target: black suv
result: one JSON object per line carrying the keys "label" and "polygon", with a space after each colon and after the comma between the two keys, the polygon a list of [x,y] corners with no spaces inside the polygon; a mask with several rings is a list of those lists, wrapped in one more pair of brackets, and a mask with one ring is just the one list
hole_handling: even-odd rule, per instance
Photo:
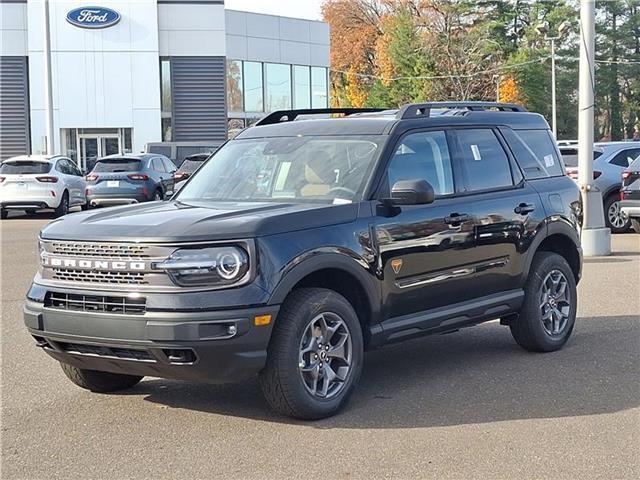
{"label": "black suv", "polygon": [[499,318],[525,350],[546,352],[556,350],[566,343],[574,326],[582,259],[579,240],[580,198],[576,185],[566,174],[546,120],[515,105],[472,102],[412,104],[398,110],[342,109],[280,111],[269,115],[221,147],[170,201],[71,214],[44,227],[39,240],[41,267],[27,296],[24,319],[38,346],[61,363],[65,373],[76,385],[100,393],[132,387],[144,376],[231,383],[258,374],[268,403],[282,414],[305,419],[323,418],[337,412],[349,398],[361,374],[365,350],[422,335],[445,333]]}

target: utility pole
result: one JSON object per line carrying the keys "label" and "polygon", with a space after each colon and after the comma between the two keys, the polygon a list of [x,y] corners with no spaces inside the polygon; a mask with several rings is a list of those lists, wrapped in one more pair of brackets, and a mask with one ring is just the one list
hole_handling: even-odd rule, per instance
{"label": "utility pole", "polygon": [[593,182],[594,107],[595,93],[594,61],[595,57],[595,0],[581,0],[580,7],[580,51],[579,74],[579,110],[578,133],[578,181],[582,197],[582,211],[583,219],[581,240],[584,256],[610,255],[611,251],[611,231],[604,226],[604,213],[601,193]]}
{"label": "utility pole", "polygon": [[54,136],[53,113],[52,84],[51,61],[50,29],[49,10],[49,0],[43,0],[44,30],[43,54],[44,60],[44,69],[45,93],[44,97],[45,103],[45,114],[46,154],[50,155],[54,155]]}

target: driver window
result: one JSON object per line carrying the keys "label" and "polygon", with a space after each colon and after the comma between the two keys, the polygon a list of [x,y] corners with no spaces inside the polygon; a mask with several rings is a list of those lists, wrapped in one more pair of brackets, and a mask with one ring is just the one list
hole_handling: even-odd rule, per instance
{"label": "driver window", "polygon": [[402,180],[424,179],[429,182],[438,196],[454,193],[454,187],[451,160],[447,143],[445,131],[430,131],[411,134],[404,137],[398,146],[390,162],[387,174],[389,193],[395,183]]}

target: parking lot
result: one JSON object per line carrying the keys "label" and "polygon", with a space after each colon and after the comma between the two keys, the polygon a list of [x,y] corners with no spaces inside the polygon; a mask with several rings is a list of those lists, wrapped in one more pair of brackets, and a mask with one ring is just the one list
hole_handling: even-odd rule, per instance
{"label": "parking lot", "polygon": [[528,353],[516,346],[507,328],[493,322],[453,334],[415,340],[367,353],[362,381],[346,411],[327,420],[305,424],[274,415],[264,401],[256,380],[237,385],[193,384],[149,378],[125,393],[100,395],[81,390],[68,381],[56,363],[36,347],[22,325],[21,304],[37,265],[36,233],[52,218],[47,215],[12,218],[1,223],[2,259],[1,392],[2,408],[2,457],[0,477],[4,479],[107,478],[388,478],[640,478],[640,234],[614,235],[612,257],[585,259],[576,330],[568,345],[559,352],[544,355]]}

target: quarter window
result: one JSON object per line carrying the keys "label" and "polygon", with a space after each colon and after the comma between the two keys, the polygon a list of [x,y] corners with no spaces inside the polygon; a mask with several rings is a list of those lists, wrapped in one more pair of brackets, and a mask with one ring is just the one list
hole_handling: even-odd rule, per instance
{"label": "quarter window", "polygon": [[[554,140],[552,138],[549,131],[545,130],[518,130],[517,134],[523,141],[536,160],[537,166],[541,171],[541,176],[560,176],[565,174],[563,166],[558,155]],[[523,166],[526,175],[528,168]]]}
{"label": "quarter window", "polygon": [[475,191],[501,188],[514,185],[508,158],[494,132],[489,129],[469,129],[467,130],[458,130],[457,135],[462,155],[462,165],[465,172],[468,190]]}
{"label": "quarter window", "polygon": [[389,192],[395,183],[402,180],[411,180],[422,179],[428,181],[434,189],[436,195],[446,195],[454,192],[454,187],[451,161],[445,133],[441,131],[432,131],[410,134],[405,137],[397,148],[391,160],[388,171],[388,186]]}
{"label": "quarter window", "polygon": [[163,164],[162,160],[157,157],[152,159],[152,168],[157,172],[164,172],[166,171]]}

